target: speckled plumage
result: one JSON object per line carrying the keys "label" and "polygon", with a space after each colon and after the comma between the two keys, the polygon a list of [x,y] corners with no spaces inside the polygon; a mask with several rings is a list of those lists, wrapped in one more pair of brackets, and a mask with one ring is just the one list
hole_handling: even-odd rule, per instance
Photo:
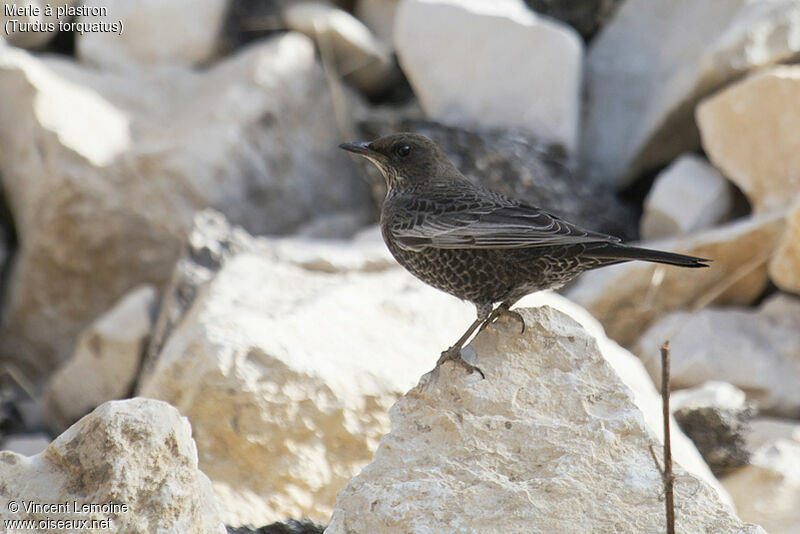
{"label": "speckled plumage", "polygon": [[[535,207],[472,184],[452,164],[438,147],[426,137],[417,134],[401,133],[382,137],[370,143],[345,143],[342,148],[366,157],[378,166],[387,181],[388,191],[381,212],[381,230],[386,244],[399,263],[422,281],[476,305],[479,318],[449,352],[457,351],[475,329],[488,323],[500,312],[505,312],[517,300],[528,293],[560,286],[589,269],[636,259],[687,267],[706,267],[707,260],[671,253],[626,246],[617,238],[583,229]],[[500,304],[490,316],[495,303]]]}

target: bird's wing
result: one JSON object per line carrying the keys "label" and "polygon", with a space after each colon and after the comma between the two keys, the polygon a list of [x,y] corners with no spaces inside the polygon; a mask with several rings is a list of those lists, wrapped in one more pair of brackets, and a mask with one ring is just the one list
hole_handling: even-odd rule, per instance
{"label": "bird's wing", "polygon": [[481,248],[522,248],[604,242],[609,243],[620,242],[619,238],[583,229],[542,210],[499,196],[491,199],[478,198],[470,199],[459,198],[455,202],[445,198],[434,200],[410,200],[404,211],[415,216],[394,220],[388,228],[398,245],[405,249],[417,251],[428,247],[444,249]]}

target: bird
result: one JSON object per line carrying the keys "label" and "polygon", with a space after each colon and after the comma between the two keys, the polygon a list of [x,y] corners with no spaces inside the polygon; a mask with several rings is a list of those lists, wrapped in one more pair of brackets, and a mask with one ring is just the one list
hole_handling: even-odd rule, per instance
{"label": "bird", "polygon": [[475,305],[477,318],[454,344],[442,353],[435,368],[450,360],[485,378],[483,371],[462,358],[462,349],[475,331],[479,333],[501,315],[513,315],[525,325],[521,315],[509,308],[525,295],[538,291],[559,288],[586,270],[636,260],[693,268],[708,267],[711,260],[663,251],[646,249],[623,244],[620,238],[582,228],[538,207],[474,184],[465,177],[432,140],[420,134],[401,132],[380,137],[375,140],[343,143],[340,148],[367,159],[379,169],[387,184],[387,191],[380,213],[380,226],[383,239],[396,261],[417,278],[436,288]]}

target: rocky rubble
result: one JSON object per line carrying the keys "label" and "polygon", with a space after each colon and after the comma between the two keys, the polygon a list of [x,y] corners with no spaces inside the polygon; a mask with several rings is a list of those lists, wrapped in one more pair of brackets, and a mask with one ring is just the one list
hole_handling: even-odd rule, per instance
{"label": "rocky rubble", "polygon": [[254,233],[282,233],[292,231],[316,216],[341,212],[367,213],[367,188],[335,145],[340,142],[330,97],[311,42],[302,35],[290,33],[256,45],[200,73],[179,68],[127,75],[89,70],[65,59],[38,57],[14,48],[0,54],[0,171],[21,244],[7,294],[0,352],[38,376],[70,354],[77,332],[126,292],[140,283],[165,284],[196,210],[214,205]]}
{"label": "rocky rubble", "polygon": [[[648,450],[661,436],[661,398],[654,387],[661,341],[673,341],[673,451],[679,469],[677,532],[753,532],[797,532],[797,517],[798,329],[800,282],[800,192],[797,147],[800,6],[797,1],[533,0],[366,0],[297,2],[292,0],[108,1],[107,19],[124,21],[124,34],[66,32],[16,33],[0,40],[0,446],[18,451],[0,454],[0,519],[8,500],[35,490],[32,499],[127,499],[137,514],[112,518],[120,531],[138,532],[311,532],[344,532],[441,531],[663,531],[660,478]],[[466,350],[489,372],[486,381],[449,366],[422,376],[475,315],[471,307],[421,284],[395,265],[374,224],[386,188],[373,169],[356,166],[335,145],[401,130],[419,131],[435,139],[471,180],[531,203],[588,228],[714,260],[710,268],[694,271],[634,262],[588,273],[562,292],[586,309],[549,292],[524,298],[528,330],[501,319]],[[145,400],[104,401],[145,394],[174,405]]]}

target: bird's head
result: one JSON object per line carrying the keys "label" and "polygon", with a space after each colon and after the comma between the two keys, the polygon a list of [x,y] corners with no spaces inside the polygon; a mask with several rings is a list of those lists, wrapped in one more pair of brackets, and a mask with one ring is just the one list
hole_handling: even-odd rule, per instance
{"label": "bird's head", "polygon": [[381,137],[371,142],[358,142],[346,143],[339,145],[342,149],[365,157],[377,166],[386,180],[389,190],[401,189],[441,178],[458,172],[449,161],[441,149],[430,139],[422,135],[411,133],[398,133]]}

